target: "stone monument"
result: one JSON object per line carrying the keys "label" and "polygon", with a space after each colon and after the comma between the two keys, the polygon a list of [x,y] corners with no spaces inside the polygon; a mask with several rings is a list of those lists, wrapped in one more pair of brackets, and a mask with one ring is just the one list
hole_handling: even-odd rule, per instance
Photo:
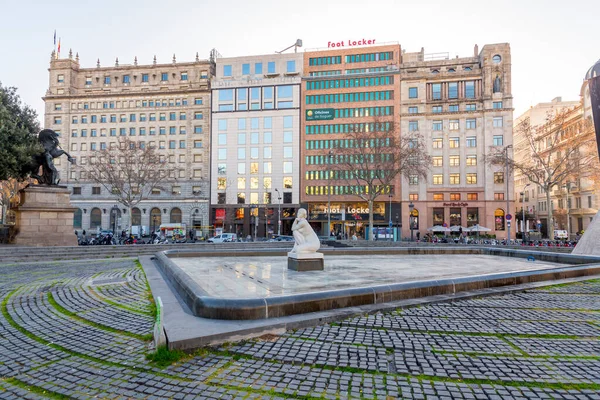
{"label": "stone monument", "polygon": [[[600,158],[600,59],[588,70],[585,79],[588,82],[592,111],[593,122],[595,126],[595,131],[597,144]],[[585,232],[572,252],[573,254],[594,255],[600,255],[600,210],[590,223]]]}
{"label": "stone monument", "polygon": [[70,190],[64,186],[59,186],[59,174],[52,160],[62,155],[67,155],[69,162],[74,163],[74,159],[59,146],[58,135],[50,129],[46,129],[40,132],[38,139],[45,151],[35,156],[30,163],[22,166],[24,170],[28,171],[31,177],[37,180],[38,185],[30,185],[20,191],[20,201],[18,206],[12,209],[16,212],[16,224],[17,232],[14,244],[29,246],[77,246],[77,237],[74,233],[73,226],[74,207],[70,205]]}
{"label": "stone monument", "polygon": [[307,215],[306,209],[300,208],[297,213],[297,217],[292,226],[292,230],[295,241],[294,247],[288,254],[288,269],[299,271],[307,271],[324,270],[324,261],[323,254],[316,251],[320,248],[320,243],[319,239],[306,219]]}

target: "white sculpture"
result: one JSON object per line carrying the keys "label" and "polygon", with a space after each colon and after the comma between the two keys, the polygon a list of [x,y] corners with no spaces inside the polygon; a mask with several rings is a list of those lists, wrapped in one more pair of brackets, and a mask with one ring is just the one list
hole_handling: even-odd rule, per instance
{"label": "white sculpture", "polygon": [[319,239],[306,219],[307,215],[306,209],[300,208],[297,213],[297,217],[292,226],[292,230],[295,241],[295,244],[290,253],[302,254],[311,253],[315,253],[320,247],[320,243]]}

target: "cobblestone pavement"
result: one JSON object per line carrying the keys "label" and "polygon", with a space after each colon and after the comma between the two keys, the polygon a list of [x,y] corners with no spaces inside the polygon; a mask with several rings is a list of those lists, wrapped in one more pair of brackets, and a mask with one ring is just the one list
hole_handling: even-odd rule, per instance
{"label": "cobblestone pavement", "polygon": [[95,261],[26,265],[0,265],[0,398],[28,399],[51,398],[161,399],[224,398],[231,399],[338,398],[395,399],[600,399],[600,280],[563,285],[506,295],[431,305],[348,319],[339,323],[289,332],[280,337],[269,337],[202,350],[167,367],[158,367],[144,357],[153,350],[150,340],[154,313],[146,280],[140,265],[134,260]]}

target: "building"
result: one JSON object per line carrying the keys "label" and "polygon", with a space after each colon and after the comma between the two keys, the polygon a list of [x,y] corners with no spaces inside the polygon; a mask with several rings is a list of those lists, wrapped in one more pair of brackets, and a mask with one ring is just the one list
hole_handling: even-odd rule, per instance
{"label": "building", "polygon": [[[424,137],[433,158],[430,176],[425,180],[414,177],[404,178],[391,191],[391,196],[383,195],[374,205],[375,226],[382,229],[390,224],[402,227],[401,233],[404,238],[411,235],[411,230],[424,233],[433,225],[470,227],[476,224],[489,228],[499,237],[506,237],[506,214],[513,211],[512,183],[504,171],[486,165],[482,159],[490,147],[502,148],[511,156],[512,132],[511,56],[509,44],[484,45],[480,53],[476,45],[473,56],[451,59],[448,54],[406,53],[397,44],[350,47],[309,51],[304,54],[303,108],[301,131],[301,148],[302,202],[307,204],[315,230],[326,234],[329,229],[339,232],[357,232],[363,236],[366,205],[347,193],[342,182],[329,179],[327,164],[335,161],[335,148],[344,137],[344,129],[363,129],[367,132],[376,115],[400,126],[400,135],[420,134]],[[332,108],[332,120],[309,120],[308,111]],[[327,228],[328,216],[333,221]]]}
{"label": "building", "polygon": [[[333,232],[349,237],[355,232],[364,238],[369,215],[368,204],[352,194],[352,190],[361,190],[346,179],[341,179],[344,171],[337,171],[334,164],[344,163],[340,149],[354,145],[345,139],[348,132],[368,132],[377,130],[396,134],[400,122],[398,109],[400,89],[399,67],[401,62],[401,47],[397,44],[308,51],[304,53],[303,106],[301,129],[301,181],[303,189],[301,196],[302,202],[306,204],[312,227],[318,234],[326,236]],[[390,212],[394,215],[399,214],[400,182],[398,178],[387,194],[379,196],[373,206],[374,226],[383,230],[389,229]]]}
{"label": "building", "polygon": [[[183,223],[207,234],[206,228],[209,220],[208,183],[210,90],[210,79],[214,71],[213,61],[199,59],[197,54],[195,62],[176,62],[175,54],[171,63],[158,64],[155,57],[151,65],[138,65],[137,56],[132,64],[121,64],[117,58],[114,66],[101,67],[99,59],[95,68],[81,68],[78,54],[74,59],[70,51],[68,58],[60,59],[53,51],[49,71],[49,87],[44,98],[45,106],[45,127],[60,133],[61,146],[77,159],[78,166],[72,166],[63,159],[54,160],[61,175],[61,184],[66,184],[72,191],[71,202],[76,209],[74,223],[75,229],[91,231],[103,229],[125,230],[130,222],[154,230],[162,223]],[[129,213],[106,189],[87,180],[83,169],[96,151],[115,145],[122,135],[169,152],[168,162],[177,168],[178,174],[165,180],[166,190],[155,191]]]}
{"label": "building", "polygon": [[[593,179],[575,174],[551,189],[549,204],[545,191],[537,185],[529,181],[526,176],[516,172],[514,177],[515,181],[515,198],[521,203],[517,205],[519,215],[525,209],[525,226],[519,226],[519,230],[528,232],[539,231],[543,238],[549,236],[549,226],[553,226],[555,230],[566,230],[571,238],[575,238],[576,234],[585,230],[598,211],[598,191],[597,186]],[[548,102],[537,104],[518,117],[515,121],[515,129],[521,121],[528,118],[532,127],[543,127],[556,112],[564,112],[564,121],[560,126],[552,125],[546,130],[546,134],[539,136],[540,142],[544,142],[546,136],[553,135],[556,130],[561,130],[566,134],[566,138],[584,133],[594,136],[593,132],[584,130],[583,125],[586,121],[591,124],[591,116],[586,111],[585,84],[581,92],[582,96],[580,101],[563,101],[561,97],[557,97]],[[517,163],[531,156],[530,146],[525,136],[516,128],[514,134],[515,151],[514,156]],[[539,151],[542,155],[546,154],[544,144],[540,143]],[[553,219],[552,224],[548,222],[549,209],[552,209]],[[551,147],[546,151],[560,151],[559,147]]]}
{"label": "building", "polygon": [[290,235],[292,225],[300,200],[299,158],[300,86],[302,71],[302,54],[291,53],[229,58],[217,58],[215,76],[212,83],[211,124],[211,222],[216,232],[234,232],[240,237],[269,237],[278,233]]}

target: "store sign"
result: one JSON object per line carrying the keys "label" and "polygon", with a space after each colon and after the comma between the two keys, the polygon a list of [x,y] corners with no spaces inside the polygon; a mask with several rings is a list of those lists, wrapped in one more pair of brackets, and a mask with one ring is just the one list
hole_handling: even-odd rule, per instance
{"label": "store sign", "polygon": [[326,109],[321,109],[307,110],[306,113],[306,120],[308,121],[325,120],[333,120],[335,111],[333,108],[324,108]]}
{"label": "store sign", "polygon": [[468,205],[468,203],[464,202],[454,202],[450,203],[443,203],[443,206],[446,207],[467,207]]}
{"label": "store sign", "polygon": [[346,214],[344,213],[351,214],[368,214],[369,212],[369,208],[348,206],[347,208],[342,208],[339,206],[333,206],[329,209],[326,207],[324,207],[323,212],[326,213],[337,214],[341,213]]}
{"label": "store sign", "polygon": [[364,39],[356,40],[350,40],[337,42],[333,42],[329,41],[328,44],[328,48],[352,47],[356,46],[371,45],[375,44],[376,39],[367,39],[369,40],[362,38]]}

